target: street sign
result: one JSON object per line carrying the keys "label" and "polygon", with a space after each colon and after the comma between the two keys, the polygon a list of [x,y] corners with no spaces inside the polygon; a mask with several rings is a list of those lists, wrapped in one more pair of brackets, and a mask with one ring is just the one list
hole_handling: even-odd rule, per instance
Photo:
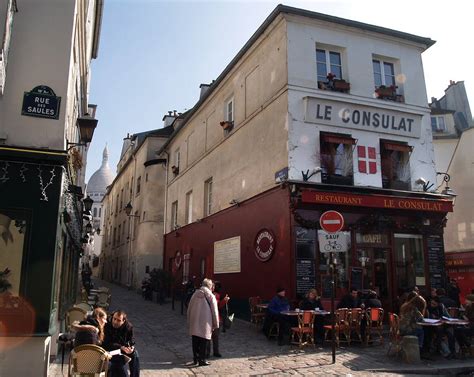
{"label": "street sign", "polygon": [[348,251],[350,244],[350,232],[344,232],[328,233],[324,231],[318,230],[318,237],[320,252],[323,253],[340,252],[344,252]]}
{"label": "street sign", "polygon": [[329,233],[335,233],[341,231],[344,226],[344,219],[341,213],[331,210],[323,213],[320,218],[320,222],[321,228],[325,231]]}

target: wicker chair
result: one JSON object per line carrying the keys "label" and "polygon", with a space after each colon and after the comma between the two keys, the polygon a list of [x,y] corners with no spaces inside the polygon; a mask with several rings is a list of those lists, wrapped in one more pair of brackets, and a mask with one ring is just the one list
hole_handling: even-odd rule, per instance
{"label": "wicker chair", "polygon": [[100,292],[97,294],[98,298],[96,305],[97,307],[101,307],[107,310],[110,305],[111,299],[111,295],[106,292]]}
{"label": "wicker chair", "polygon": [[315,313],[312,311],[303,311],[298,314],[298,327],[292,327],[291,330],[292,333],[291,338],[291,343],[299,345],[299,347],[306,345],[315,345],[314,338],[314,325]]}
{"label": "wicker chair", "polygon": [[[362,334],[362,322],[367,320],[366,319],[365,314],[361,308],[352,308],[354,309],[350,309],[350,325],[351,337],[351,341],[357,340],[363,343]],[[356,336],[355,340],[353,336],[354,335]]]}
{"label": "wicker chair", "polygon": [[71,331],[71,325],[76,321],[80,321],[84,320],[87,314],[87,311],[79,307],[73,307],[67,310],[65,319],[66,327],[67,331]]}
{"label": "wicker chair", "polygon": [[390,343],[387,352],[387,356],[388,354],[389,356],[393,346],[395,349],[395,355],[399,355],[401,350],[401,338],[399,328],[399,318],[397,314],[393,313],[389,313],[389,339]]}
{"label": "wicker chair", "polygon": [[[351,320],[351,313],[350,309],[346,308],[342,308],[335,311],[335,335],[337,346],[339,347],[341,341],[346,341],[350,346],[351,338],[351,330],[350,326]],[[328,332],[332,330],[332,325],[324,325],[325,332],[325,336],[324,340],[326,341],[327,339]],[[341,335],[344,335],[344,340],[341,340]]]}
{"label": "wicker chair", "polygon": [[89,377],[102,376],[106,377],[108,372],[108,366],[111,355],[101,347],[90,344],[86,344],[74,348],[71,352],[69,362],[69,376],[85,376]]}
{"label": "wicker chair", "polygon": [[86,302],[82,302],[77,304],[76,304],[73,306],[81,309],[82,309],[87,312],[91,311],[92,309],[92,307],[88,304]]}
{"label": "wicker chair", "polygon": [[258,327],[262,324],[265,318],[266,313],[260,309],[257,305],[262,303],[261,297],[257,296],[255,297],[250,297],[249,300],[249,305],[251,316],[251,323],[253,323]]}
{"label": "wicker chair", "polygon": [[380,343],[383,344],[383,320],[384,310],[381,308],[371,308],[367,310],[367,345],[371,341],[376,340],[372,338],[374,338],[375,334],[378,334],[378,340],[380,340]]}

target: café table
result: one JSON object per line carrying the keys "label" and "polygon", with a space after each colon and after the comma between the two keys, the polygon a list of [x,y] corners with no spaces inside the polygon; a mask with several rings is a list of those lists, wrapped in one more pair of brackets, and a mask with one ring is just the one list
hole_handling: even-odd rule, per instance
{"label": "caf\u00e9 table", "polygon": [[264,310],[268,308],[268,303],[263,303],[255,305],[259,310]]}
{"label": "caf\u00e9 table", "polygon": [[[287,311],[282,311],[281,314],[283,315],[292,316],[296,316],[305,311],[303,310],[291,310]],[[329,315],[330,313],[330,312],[322,310],[308,310],[310,311],[314,313],[316,314],[314,315]]]}
{"label": "caf\u00e9 table", "polygon": [[469,321],[451,318],[449,319],[433,319],[425,318],[422,322],[418,322],[416,323],[422,326],[433,327],[435,327],[445,325],[455,326],[459,326],[468,325]]}

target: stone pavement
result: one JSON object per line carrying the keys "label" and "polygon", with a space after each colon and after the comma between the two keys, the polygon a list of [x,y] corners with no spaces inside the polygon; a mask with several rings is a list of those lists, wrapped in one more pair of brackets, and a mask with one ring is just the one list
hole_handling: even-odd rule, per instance
{"label": "stone pavement", "polygon": [[[180,314],[180,303],[176,301],[176,307],[173,311],[169,302],[162,305],[152,302],[143,300],[139,294],[121,287],[103,282],[96,282],[96,286],[104,285],[110,287],[112,295],[111,310],[120,308],[126,311],[135,331],[136,345],[140,358],[142,377],[157,376],[199,376],[210,375],[217,376],[284,375],[325,376],[365,376],[370,375],[391,376],[415,373],[419,375],[458,375],[460,371],[464,371],[463,375],[473,375],[474,367],[474,360],[439,360],[435,362],[412,365],[404,364],[395,358],[386,356],[387,344],[364,347],[358,345],[337,349],[336,364],[331,364],[331,345],[315,348],[307,347],[301,350],[294,346],[278,346],[275,340],[270,341],[252,325],[236,318],[231,329],[220,335],[220,351],[223,355],[222,359],[210,358],[211,366],[197,367],[192,366],[191,338],[187,333],[186,316]],[[61,373],[60,357],[50,365],[49,377],[67,376],[67,365],[64,366],[64,374]]]}

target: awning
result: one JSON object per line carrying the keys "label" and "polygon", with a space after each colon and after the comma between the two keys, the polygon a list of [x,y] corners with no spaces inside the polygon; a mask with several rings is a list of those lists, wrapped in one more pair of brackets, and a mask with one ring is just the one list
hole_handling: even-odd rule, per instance
{"label": "awning", "polygon": [[406,144],[401,144],[392,142],[388,142],[382,141],[382,145],[385,150],[389,150],[396,151],[411,153],[413,149],[413,147]]}
{"label": "awning", "polygon": [[341,135],[333,135],[323,134],[322,133],[321,138],[324,142],[336,144],[343,144],[352,145],[356,144],[356,140],[350,137]]}

